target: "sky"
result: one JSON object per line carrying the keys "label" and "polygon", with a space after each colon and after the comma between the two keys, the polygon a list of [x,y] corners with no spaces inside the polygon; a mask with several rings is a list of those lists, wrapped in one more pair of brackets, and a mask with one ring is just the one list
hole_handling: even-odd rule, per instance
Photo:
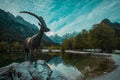
{"label": "sky", "polygon": [[94,24],[100,23],[103,19],[107,18],[113,22],[119,22],[120,24],[120,0],[0,0],[0,9],[2,9],[8,12],[8,11],[14,15],[16,16],[18,15],[22,17],[27,21],[38,26],[38,20],[35,18],[29,15],[18,13],[21,11],[29,11],[34,13],[43,17],[47,25],[51,30],[51,31],[47,33],[48,36],[52,35],[57,34],[61,36],[67,33],[70,33],[74,31],[80,32],[83,29],[89,30],[92,26]]}

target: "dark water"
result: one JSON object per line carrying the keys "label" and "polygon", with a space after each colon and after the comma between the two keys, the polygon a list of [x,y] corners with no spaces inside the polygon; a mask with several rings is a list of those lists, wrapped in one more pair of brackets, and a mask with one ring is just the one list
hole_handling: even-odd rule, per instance
{"label": "dark water", "polygon": [[15,52],[11,53],[0,53],[0,67],[2,67],[10,64],[14,62],[23,62],[24,60],[24,54],[20,52]]}
{"label": "dark water", "polygon": [[[9,53],[0,53],[0,67],[2,67],[10,64],[14,62],[21,62],[25,61],[25,56],[24,52],[13,52]],[[54,57],[58,56],[60,54],[52,53],[43,53],[39,55],[38,54],[38,59],[41,60],[45,60],[47,63],[49,61]],[[30,58],[35,58],[36,55],[35,54]]]}
{"label": "dark water", "polygon": [[[67,53],[63,54],[57,53],[43,53],[38,56],[39,58],[40,59],[45,60],[49,65],[53,71],[54,77],[56,74],[56,76],[60,75],[65,77],[69,80],[79,80],[83,77],[85,76],[81,73],[82,71],[83,70],[84,70],[86,66],[91,65],[92,68],[92,65],[91,64],[95,65],[95,58],[88,55],[82,56],[84,55],[76,54],[71,54]],[[23,53],[19,52],[16,52],[12,53],[0,53],[0,67],[2,67],[10,64],[14,62],[22,62],[24,61],[24,57],[25,55]]]}

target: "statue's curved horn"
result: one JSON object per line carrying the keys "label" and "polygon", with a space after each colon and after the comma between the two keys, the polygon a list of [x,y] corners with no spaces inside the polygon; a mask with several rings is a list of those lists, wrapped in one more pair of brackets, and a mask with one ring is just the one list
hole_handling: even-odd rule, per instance
{"label": "statue's curved horn", "polygon": [[20,11],[20,13],[26,13],[31,15],[35,17],[40,21],[41,25],[46,25],[44,19],[42,17],[30,12],[26,11]]}

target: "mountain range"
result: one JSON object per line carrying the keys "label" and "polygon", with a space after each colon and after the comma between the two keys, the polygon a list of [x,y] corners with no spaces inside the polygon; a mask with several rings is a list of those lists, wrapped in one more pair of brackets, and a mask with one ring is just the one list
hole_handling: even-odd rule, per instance
{"label": "mountain range", "polygon": [[[22,42],[26,39],[25,38],[32,36],[38,32],[39,30],[37,26],[26,21],[20,16],[16,16],[16,17],[12,14],[8,12],[3,11],[5,10],[0,9],[0,41],[4,40],[5,41],[17,41]],[[42,40],[43,45],[58,45],[50,39],[49,38],[49,37],[44,34]]]}
{"label": "mountain range", "polygon": [[79,33],[74,31],[71,33],[66,33],[65,35],[61,36],[60,36],[57,34],[50,36],[50,39],[54,41],[56,43],[63,44],[61,43],[65,40],[63,39],[68,39],[74,37]]}
{"label": "mountain range", "polygon": [[[18,41],[22,42],[26,39],[25,38],[32,36],[38,32],[39,30],[37,26],[26,21],[20,16],[16,16],[16,17],[12,14],[8,12],[3,11],[5,10],[0,9],[0,36],[1,34],[0,39],[0,41],[4,40],[5,41]],[[63,44],[61,43],[65,40],[63,39],[74,37],[79,33],[77,32],[74,32],[70,33],[66,33],[65,35],[61,36],[60,36],[56,34],[52,36],[48,37],[48,36],[44,34],[42,40],[43,45],[54,45]],[[120,32],[120,23],[114,22],[114,23],[109,20],[109,19],[105,19],[103,20],[99,23],[103,23],[106,24],[111,27],[115,30]]]}
{"label": "mountain range", "polygon": [[[57,43],[62,44],[62,41],[63,43],[64,39],[68,39],[72,37],[74,37],[78,35],[78,32],[73,32],[71,33],[66,33],[65,35],[61,36],[60,36],[56,34],[52,36],[50,36],[50,39]],[[110,21],[110,20],[106,18],[107,19],[103,19],[99,24],[102,24],[103,23],[111,27],[116,31],[116,35],[120,35],[120,23],[116,22],[114,22],[114,23]]]}

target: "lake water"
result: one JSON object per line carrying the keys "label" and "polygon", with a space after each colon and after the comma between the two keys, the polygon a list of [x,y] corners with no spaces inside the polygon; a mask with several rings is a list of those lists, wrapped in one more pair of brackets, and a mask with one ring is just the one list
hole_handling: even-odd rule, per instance
{"label": "lake water", "polygon": [[66,65],[63,60],[61,56],[57,57],[56,57],[51,60],[47,63],[49,63],[49,65],[53,71],[53,75],[56,76],[62,76],[66,78],[68,80],[81,80],[79,79],[83,78],[83,74],[76,68],[71,65],[68,64]]}
{"label": "lake water", "polygon": [[[90,65],[90,67],[95,66],[95,65],[97,62],[96,57],[93,57],[89,55],[72,54],[67,53],[63,54],[57,53],[43,53],[38,56],[40,60],[44,60],[48,63],[50,67],[53,71],[53,76],[52,74],[53,78],[55,76],[64,77],[68,80],[79,80],[84,77],[84,74],[81,73],[84,72],[85,68],[85,67]],[[14,62],[23,62],[24,60],[24,56],[25,56],[24,54],[19,52],[14,52],[16,53],[0,53],[0,67],[8,65]]]}

